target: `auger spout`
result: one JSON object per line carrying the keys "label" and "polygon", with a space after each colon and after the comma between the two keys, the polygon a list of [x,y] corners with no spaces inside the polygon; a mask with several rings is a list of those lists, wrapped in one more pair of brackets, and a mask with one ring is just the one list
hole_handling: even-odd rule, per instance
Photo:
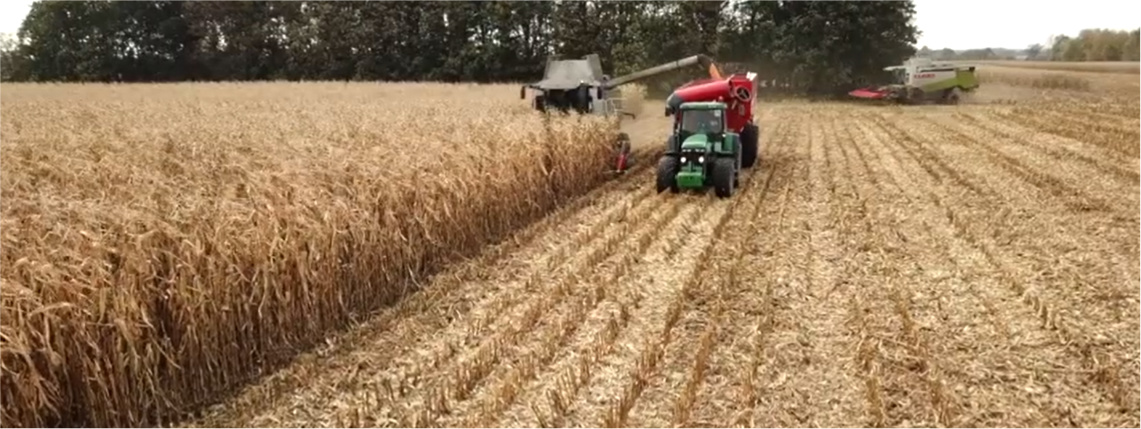
{"label": "auger spout", "polygon": [[693,65],[700,64],[707,69],[711,78],[716,79],[722,79],[723,77],[714,60],[708,56],[699,54],[646,69],[618,77],[610,80],[604,83],[603,87],[608,90],[612,89],[621,85],[643,79],[652,76],[668,72]]}

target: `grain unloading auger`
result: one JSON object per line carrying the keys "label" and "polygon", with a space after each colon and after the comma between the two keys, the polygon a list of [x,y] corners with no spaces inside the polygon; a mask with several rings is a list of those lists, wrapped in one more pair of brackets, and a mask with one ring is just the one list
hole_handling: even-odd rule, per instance
{"label": "grain unloading auger", "polygon": [[[591,54],[579,60],[548,60],[543,80],[523,86],[520,94],[522,99],[526,99],[526,89],[530,88],[536,93],[532,101],[533,109],[546,113],[554,111],[566,113],[592,114],[606,116],[616,116],[619,123],[624,116],[637,117],[633,114],[622,110],[621,99],[610,97],[610,92],[619,86],[694,65],[700,65],[707,69],[711,78],[722,79],[721,75],[712,59],[704,55],[696,55],[641,70],[612,79],[603,73],[598,54]],[[614,172],[623,173],[633,164],[629,135],[620,131],[615,138]]]}
{"label": "grain unloading auger", "polygon": [[929,101],[933,101],[949,104],[957,104],[963,92],[971,92],[980,86],[975,73],[976,66],[946,62],[935,62],[927,58],[911,58],[902,65],[884,67],[885,71],[893,72],[896,78],[896,83],[886,85],[861,88],[848,92],[853,97],[867,99],[893,101],[906,104],[916,104]]}

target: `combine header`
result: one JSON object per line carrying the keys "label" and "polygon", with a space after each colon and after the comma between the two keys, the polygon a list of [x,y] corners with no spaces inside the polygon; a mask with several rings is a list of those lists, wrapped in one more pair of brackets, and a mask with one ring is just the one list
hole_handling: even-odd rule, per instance
{"label": "combine header", "polygon": [[884,70],[894,72],[897,82],[889,85],[862,88],[851,91],[849,95],[857,98],[893,101],[906,104],[916,104],[933,101],[949,104],[957,104],[963,92],[973,91],[979,86],[974,65],[964,65],[947,62],[934,62],[927,58],[912,58],[903,64],[884,68]]}

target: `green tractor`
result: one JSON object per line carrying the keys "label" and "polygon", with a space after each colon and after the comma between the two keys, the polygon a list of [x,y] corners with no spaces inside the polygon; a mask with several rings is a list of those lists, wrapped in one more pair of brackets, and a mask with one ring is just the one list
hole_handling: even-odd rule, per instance
{"label": "green tractor", "polygon": [[674,193],[684,190],[702,190],[711,186],[719,198],[730,198],[739,183],[739,173],[742,168],[741,136],[727,127],[726,114],[727,104],[722,102],[689,102],[680,104],[676,110],[673,131],[667,142],[667,152],[659,161],[657,172],[657,193],[668,189]]}

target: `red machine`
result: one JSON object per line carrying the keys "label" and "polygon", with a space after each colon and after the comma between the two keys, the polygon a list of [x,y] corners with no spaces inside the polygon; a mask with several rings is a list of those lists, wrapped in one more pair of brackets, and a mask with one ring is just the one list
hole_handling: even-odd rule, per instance
{"label": "red machine", "polygon": [[726,79],[719,77],[692,81],[676,89],[667,99],[667,115],[672,114],[674,110],[684,102],[715,101],[726,103],[728,107],[727,112],[727,127],[733,131],[740,133],[747,125],[753,122],[754,82],[755,74],[737,73]]}
{"label": "red machine", "polygon": [[729,128],[734,132],[742,132],[753,122],[752,115],[756,73],[738,73],[725,78],[711,57],[704,55],[695,55],[676,61],[667,63],[623,76],[606,82],[603,86],[609,90],[621,85],[651,76],[693,65],[700,65],[708,70],[710,78],[691,81],[675,90],[667,100],[667,116],[683,102],[706,101],[720,101],[729,104],[729,109],[732,113],[728,121]]}
{"label": "red machine", "polygon": [[890,93],[889,91],[880,90],[878,87],[868,87],[864,88],[860,88],[849,92],[849,95],[859,98],[872,99],[882,99],[887,97]]}
{"label": "red machine", "polygon": [[615,173],[624,174],[632,165],[634,160],[631,148],[631,142],[628,134],[624,132],[620,132],[615,143],[615,149],[617,153],[616,160]]}

